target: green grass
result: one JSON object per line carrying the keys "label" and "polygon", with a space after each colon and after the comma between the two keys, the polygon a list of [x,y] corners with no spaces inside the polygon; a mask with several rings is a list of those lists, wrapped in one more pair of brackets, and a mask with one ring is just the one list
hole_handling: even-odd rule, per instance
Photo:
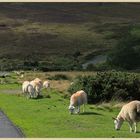
{"label": "green grass", "polygon": [[[13,95],[7,94],[0,94],[0,107],[16,125],[20,127],[26,136],[27,137],[45,137],[66,138],[81,137],[85,138],[104,137],[140,137],[140,133],[135,134],[131,133],[129,133],[129,128],[127,123],[124,123],[121,130],[119,131],[115,131],[114,128],[112,117],[117,115],[119,111],[120,110],[116,108],[106,107],[104,106],[100,107],[93,105],[87,105],[86,108],[86,112],[85,114],[75,115],[70,115],[68,111],[69,99],[66,99],[62,98],[62,93],[59,93],[53,90],[49,93],[51,97],[52,98],[32,99],[29,100],[22,96]],[[13,90],[18,88],[20,88],[14,85],[12,89],[11,89],[12,85],[5,85],[5,90],[6,89],[10,89]],[[1,87],[0,89],[3,89],[4,87],[0,86]],[[45,90],[43,92],[45,95]],[[140,126],[138,129],[140,130]]]}
{"label": "green grass", "polygon": [[18,85],[16,84],[1,84],[0,86],[0,90],[5,89],[11,90],[18,89],[19,89]]}

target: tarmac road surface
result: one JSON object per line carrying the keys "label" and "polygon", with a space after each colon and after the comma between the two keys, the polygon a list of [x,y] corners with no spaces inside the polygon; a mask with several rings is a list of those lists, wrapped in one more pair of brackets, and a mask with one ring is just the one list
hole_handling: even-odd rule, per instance
{"label": "tarmac road surface", "polygon": [[0,110],[0,138],[24,138],[24,135],[20,129],[14,125],[4,113],[4,112]]}

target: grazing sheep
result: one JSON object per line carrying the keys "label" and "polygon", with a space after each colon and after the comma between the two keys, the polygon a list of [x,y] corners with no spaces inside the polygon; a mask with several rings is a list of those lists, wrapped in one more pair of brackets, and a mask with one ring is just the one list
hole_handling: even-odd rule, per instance
{"label": "grazing sheep", "polygon": [[81,91],[78,91],[71,96],[70,101],[69,110],[72,115],[74,112],[75,107],[77,106],[78,108],[76,113],[80,113],[80,105],[85,105],[83,107],[83,111],[84,113],[84,109],[86,102],[87,104],[87,95],[83,90],[79,90]]}
{"label": "grazing sheep", "polygon": [[44,81],[43,83],[43,87],[47,89],[48,88],[50,88],[50,82],[48,81]]}
{"label": "grazing sheep", "polygon": [[39,83],[41,89],[43,86],[43,82],[40,80],[42,79],[36,78],[33,80],[38,83]]}
{"label": "grazing sheep", "polygon": [[22,91],[23,93],[27,93],[27,86],[28,86],[30,82],[28,81],[24,81],[22,85]]}
{"label": "grazing sheep", "polygon": [[31,85],[29,81],[24,81],[22,85],[22,90],[23,94],[25,94],[30,98],[34,97],[34,89],[32,85]]}
{"label": "grazing sheep", "polygon": [[42,85],[43,85],[42,81],[40,80],[42,79],[36,78],[35,77],[34,81],[38,82]]}
{"label": "grazing sheep", "polygon": [[136,101],[132,101],[127,104],[124,105],[121,110],[117,117],[118,118],[113,118],[114,120],[115,125],[115,129],[118,130],[120,129],[124,121],[127,121],[129,124],[130,128],[130,132],[132,132],[133,130],[132,126],[133,127],[134,124],[134,130],[135,134],[137,131],[137,122],[139,122],[140,120],[140,101],[134,100]]}
{"label": "grazing sheep", "polygon": [[30,82],[30,83],[33,87],[35,91],[36,95],[36,97],[40,95],[41,95],[42,81],[38,78],[36,78],[36,79]]}

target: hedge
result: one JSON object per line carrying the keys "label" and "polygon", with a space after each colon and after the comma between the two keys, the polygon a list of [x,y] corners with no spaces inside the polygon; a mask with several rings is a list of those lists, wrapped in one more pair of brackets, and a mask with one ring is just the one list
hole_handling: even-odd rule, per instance
{"label": "hedge", "polygon": [[68,90],[71,94],[79,90],[83,89],[88,95],[88,99],[89,103],[95,103],[103,101],[119,100],[123,101],[132,100],[136,100],[134,99],[140,100],[140,74],[135,73],[123,72],[111,71],[107,71],[109,72],[98,72],[97,75],[83,76],[79,76],[75,78],[73,83],[69,88]]}

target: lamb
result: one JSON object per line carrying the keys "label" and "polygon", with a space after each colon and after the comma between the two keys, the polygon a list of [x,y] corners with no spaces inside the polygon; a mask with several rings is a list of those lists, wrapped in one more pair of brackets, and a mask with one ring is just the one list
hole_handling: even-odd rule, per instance
{"label": "lamb", "polygon": [[36,95],[36,97],[40,95],[41,93],[40,94],[42,86],[42,81],[38,78],[37,78],[30,82],[30,83],[33,87],[35,91]]}
{"label": "lamb", "polygon": [[30,98],[34,97],[34,89],[32,85],[31,85],[29,81],[24,81],[22,85],[22,90],[23,94],[25,94]]}
{"label": "lamb", "polygon": [[114,120],[115,125],[115,129],[118,130],[120,129],[124,121],[127,121],[129,124],[130,128],[130,132],[132,132],[133,130],[133,124],[134,126],[134,132],[136,133],[137,131],[137,122],[139,122],[140,120],[140,101],[134,100],[136,101],[132,101],[127,104],[124,105],[121,110],[117,117],[118,118],[113,118]]}
{"label": "lamb", "polygon": [[87,95],[83,90],[79,90],[81,91],[78,91],[71,96],[70,101],[69,110],[71,114],[73,114],[76,106],[77,106],[77,112],[75,113],[80,113],[80,105],[83,105],[83,111],[84,113],[85,105],[87,102]]}

